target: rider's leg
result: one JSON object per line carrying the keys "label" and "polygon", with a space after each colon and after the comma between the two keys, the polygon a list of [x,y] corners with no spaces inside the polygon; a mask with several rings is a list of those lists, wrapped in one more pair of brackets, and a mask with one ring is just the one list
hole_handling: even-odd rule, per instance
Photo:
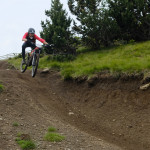
{"label": "rider's leg", "polygon": [[28,46],[28,45],[25,41],[22,46],[22,58],[25,59],[25,50]]}
{"label": "rider's leg", "polygon": [[27,42],[24,42],[22,46],[22,55],[23,61],[21,62],[25,64],[26,63],[25,60],[25,49],[30,46],[29,45]]}
{"label": "rider's leg", "polygon": [[25,59],[25,49],[28,47],[32,47],[30,48],[34,49],[37,47],[35,45],[28,42],[24,42],[22,46],[22,58]]}

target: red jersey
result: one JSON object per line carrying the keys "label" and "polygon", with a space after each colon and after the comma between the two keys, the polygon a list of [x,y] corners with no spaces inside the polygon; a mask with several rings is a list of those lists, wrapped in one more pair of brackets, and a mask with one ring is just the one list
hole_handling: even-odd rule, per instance
{"label": "red jersey", "polygon": [[34,35],[33,39],[30,39],[28,33],[29,32],[26,32],[23,37],[22,39],[28,39],[33,40],[34,43],[36,40],[37,40],[41,42],[42,43],[46,42],[45,41],[45,40],[39,37],[35,34]]}

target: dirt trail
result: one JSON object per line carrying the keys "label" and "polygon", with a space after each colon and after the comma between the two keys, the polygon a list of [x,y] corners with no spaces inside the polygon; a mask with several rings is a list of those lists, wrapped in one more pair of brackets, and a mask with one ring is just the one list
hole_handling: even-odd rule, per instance
{"label": "dirt trail", "polygon": [[[120,150],[124,149],[129,150],[149,150],[150,148],[150,105],[150,90],[144,91],[139,91],[140,79],[124,80],[125,79],[116,80],[109,78],[101,78],[94,87],[89,87],[87,82],[79,83],[71,81],[64,82],[56,71],[45,75],[38,73],[36,77],[32,78],[29,71],[23,74],[16,70],[8,69],[9,65],[5,62],[0,62],[0,81],[5,86],[5,90],[0,95],[0,150],[19,150],[18,146],[15,142],[16,135],[20,132],[26,133],[30,135],[38,145],[37,149],[42,150],[44,149],[49,150]],[[58,133],[65,135],[66,139],[60,143],[50,143],[43,140],[43,137],[49,126],[53,126],[59,129]],[[20,125],[19,127],[13,127],[12,124],[17,121]]]}
{"label": "dirt trail", "polygon": [[[66,107],[62,101],[63,101],[53,88],[55,82],[55,78],[50,80],[56,73],[51,74],[43,77],[39,74],[34,79],[30,75],[30,71],[25,72],[27,73],[22,74],[18,71],[14,69],[8,69],[9,65],[5,62],[0,62],[0,80],[5,88],[4,92],[0,93],[0,150],[20,150],[19,146],[16,144],[15,139],[18,133],[22,133],[29,134],[34,141],[37,145],[37,150],[99,150],[120,150],[121,148],[112,144],[108,143],[100,138],[91,135],[79,129],[75,126],[71,125],[68,120],[66,121],[67,118],[73,118],[73,116],[69,114],[70,107]],[[59,143],[52,143],[42,140],[49,126],[53,126],[57,128],[59,133],[65,136],[66,138],[65,140]],[[14,127],[12,123],[16,122],[20,124],[19,127]],[[54,84],[51,87],[51,81]]]}

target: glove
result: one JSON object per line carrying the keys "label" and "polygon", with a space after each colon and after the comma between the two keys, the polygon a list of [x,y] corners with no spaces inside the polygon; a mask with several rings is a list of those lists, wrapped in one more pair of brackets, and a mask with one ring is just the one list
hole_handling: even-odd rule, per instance
{"label": "glove", "polygon": [[47,48],[49,48],[52,47],[48,44],[44,46]]}

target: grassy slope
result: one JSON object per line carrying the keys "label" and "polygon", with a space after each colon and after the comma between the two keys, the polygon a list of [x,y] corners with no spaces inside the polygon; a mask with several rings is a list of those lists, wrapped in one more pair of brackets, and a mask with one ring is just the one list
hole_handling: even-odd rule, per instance
{"label": "grassy slope", "polygon": [[[131,44],[120,46],[117,47],[104,49],[99,51],[87,52],[80,53],[80,55],[78,55],[77,59],[71,62],[59,62],[50,60],[48,56],[46,56],[40,59],[40,62],[39,67],[42,68],[48,67],[51,68],[56,68],[60,69],[62,75],[66,78],[71,77],[75,77],[87,75],[90,76],[94,74],[103,70],[108,70],[112,72],[133,72],[137,72],[145,70],[150,69],[150,41],[146,41],[148,42],[144,42],[135,44]],[[19,67],[19,64],[18,60],[13,59],[9,61],[9,62],[14,64]],[[85,50],[79,50],[81,51],[79,52],[83,51]]]}

